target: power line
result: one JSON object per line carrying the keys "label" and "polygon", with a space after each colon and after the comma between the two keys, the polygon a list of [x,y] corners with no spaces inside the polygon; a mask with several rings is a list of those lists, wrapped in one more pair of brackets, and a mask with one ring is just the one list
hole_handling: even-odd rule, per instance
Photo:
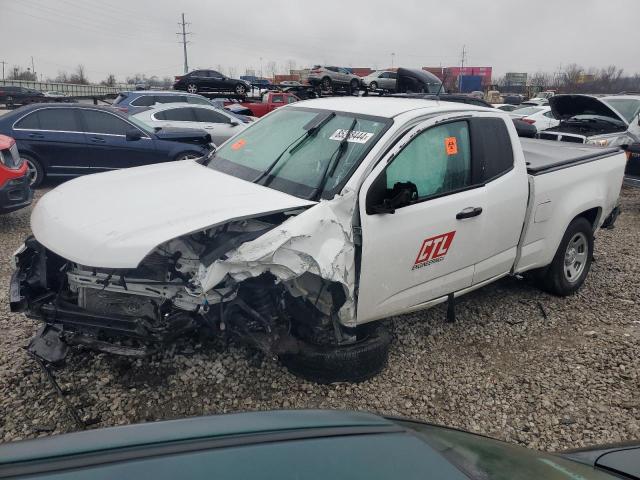
{"label": "power line", "polygon": [[182,40],[184,56],[184,74],[187,74],[189,71],[188,66],[187,47],[187,43],[191,43],[186,39],[187,35],[191,35],[193,32],[186,32],[186,26],[191,24],[185,22],[185,16],[183,12],[181,15],[182,21],[178,25],[182,27],[182,32],[176,35],[182,35]]}

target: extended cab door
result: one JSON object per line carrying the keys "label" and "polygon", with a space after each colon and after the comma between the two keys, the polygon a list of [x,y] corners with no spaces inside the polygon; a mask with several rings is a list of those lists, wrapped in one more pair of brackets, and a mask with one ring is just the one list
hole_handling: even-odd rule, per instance
{"label": "extended cab door", "polygon": [[[426,303],[451,293],[466,289],[479,282],[488,274],[492,277],[509,272],[513,263],[526,207],[527,191],[526,173],[519,172],[500,184],[491,194],[505,195],[501,198],[489,198],[489,183],[500,180],[504,174],[492,179],[486,176],[492,169],[487,169],[486,145],[496,141],[497,137],[481,137],[482,128],[488,122],[491,128],[504,134],[500,139],[511,149],[509,130],[503,118],[482,118],[483,113],[442,117],[423,122],[406,135],[364,182],[359,198],[362,234],[362,249],[358,304],[358,323],[421,308]],[[474,276],[476,265],[480,265],[482,276]],[[510,202],[518,203],[518,208],[509,207]],[[514,171],[512,154],[510,171]]]}

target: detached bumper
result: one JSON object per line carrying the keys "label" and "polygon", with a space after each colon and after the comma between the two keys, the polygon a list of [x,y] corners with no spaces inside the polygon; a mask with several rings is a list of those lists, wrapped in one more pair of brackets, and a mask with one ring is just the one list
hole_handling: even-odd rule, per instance
{"label": "detached bumper", "polygon": [[28,176],[24,175],[24,176],[7,180],[0,188],[0,214],[8,213],[28,206],[32,203],[33,192],[30,187]]}

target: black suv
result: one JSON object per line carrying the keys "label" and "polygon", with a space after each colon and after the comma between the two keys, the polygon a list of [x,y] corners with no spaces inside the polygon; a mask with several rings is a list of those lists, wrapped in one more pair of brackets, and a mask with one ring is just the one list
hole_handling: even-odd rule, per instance
{"label": "black suv", "polygon": [[190,93],[211,92],[230,92],[240,96],[245,96],[247,92],[252,87],[249,83],[242,80],[229,78],[219,72],[212,70],[195,70],[183,76],[175,76],[176,81],[172,87],[176,90],[182,90]]}
{"label": "black suv", "polygon": [[6,86],[0,85],[0,104],[4,104],[10,106],[17,104],[21,104],[22,105],[35,102],[41,102],[44,95],[43,93],[36,90],[18,86]]}

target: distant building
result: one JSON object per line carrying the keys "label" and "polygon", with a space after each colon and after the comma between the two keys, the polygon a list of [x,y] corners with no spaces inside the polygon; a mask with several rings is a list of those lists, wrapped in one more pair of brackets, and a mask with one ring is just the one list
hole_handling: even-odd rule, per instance
{"label": "distant building", "polygon": [[490,86],[492,82],[492,67],[474,67],[422,67],[422,69],[435,75],[442,81],[447,90],[458,90],[459,86],[459,78],[468,76],[477,77],[481,77],[481,84],[482,88]]}
{"label": "distant building", "polygon": [[509,72],[505,74],[505,86],[521,87],[526,86],[528,77],[527,73]]}

